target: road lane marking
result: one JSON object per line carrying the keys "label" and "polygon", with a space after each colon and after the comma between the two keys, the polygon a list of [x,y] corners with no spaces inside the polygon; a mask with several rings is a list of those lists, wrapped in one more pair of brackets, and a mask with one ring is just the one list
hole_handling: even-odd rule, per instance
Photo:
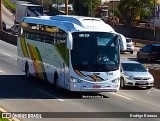
{"label": "road lane marking", "polygon": [[0,70],[0,73],[4,73],[4,71]]}
{"label": "road lane marking", "polygon": [[124,98],[130,100],[134,100],[130,98],[116,93],[112,92],[111,93],[111,94]]}
{"label": "road lane marking", "polygon": [[5,56],[14,57],[12,55],[8,54],[3,52],[2,54],[7,55]]}
{"label": "road lane marking", "polygon": [[56,100],[63,102],[61,101],[65,101],[63,99],[59,99],[55,96],[43,90],[39,89],[37,90],[53,98],[58,99]]}

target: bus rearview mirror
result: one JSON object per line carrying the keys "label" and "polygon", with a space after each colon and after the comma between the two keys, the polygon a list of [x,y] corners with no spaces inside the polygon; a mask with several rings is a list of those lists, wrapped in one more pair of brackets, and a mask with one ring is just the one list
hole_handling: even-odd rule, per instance
{"label": "bus rearview mirror", "polygon": [[68,34],[67,37],[67,48],[71,50],[72,50],[73,44],[73,38],[71,33],[70,32],[66,33]]}
{"label": "bus rearview mirror", "polygon": [[127,49],[126,42],[126,38],[121,34],[117,33],[117,35],[119,39],[120,49],[121,51],[125,51]]}

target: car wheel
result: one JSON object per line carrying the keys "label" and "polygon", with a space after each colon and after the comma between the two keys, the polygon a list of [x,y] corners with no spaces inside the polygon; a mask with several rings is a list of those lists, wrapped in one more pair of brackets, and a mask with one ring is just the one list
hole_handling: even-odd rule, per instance
{"label": "car wheel", "polygon": [[148,86],[145,88],[150,89],[152,88],[152,86]]}
{"label": "car wheel", "polygon": [[125,88],[125,84],[124,79],[125,78],[121,77],[120,82],[120,88],[123,89]]}
{"label": "car wheel", "polygon": [[54,87],[57,89],[55,90],[60,90],[58,79],[58,74],[56,72],[54,75]]}
{"label": "car wheel", "polygon": [[152,62],[151,57],[152,56],[148,55],[148,61],[149,63]]}
{"label": "car wheel", "polygon": [[130,54],[133,54],[133,51],[131,51]]}
{"label": "car wheel", "polygon": [[31,76],[29,70],[28,62],[25,67],[25,75],[28,80]]}
{"label": "car wheel", "polygon": [[138,53],[137,55],[137,60],[140,61],[141,61],[140,55]]}

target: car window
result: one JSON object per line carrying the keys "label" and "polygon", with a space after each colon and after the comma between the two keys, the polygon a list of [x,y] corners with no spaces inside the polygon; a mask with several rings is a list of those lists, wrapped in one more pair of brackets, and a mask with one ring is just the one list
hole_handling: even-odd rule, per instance
{"label": "car window", "polygon": [[152,51],[151,50],[152,45],[151,47],[151,45],[147,45],[143,47],[142,50],[146,52]]}
{"label": "car window", "polygon": [[153,46],[152,49],[153,52],[160,52],[160,46]]}
{"label": "car window", "polygon": [[126,41],[128,43],[132,42],[132,40],[127,38]]}
{"label": "car window", "polygon": [[138,72],[146,72],[147,71],[142,64],[134,63],[122,63],[122,67],[124,71]]}

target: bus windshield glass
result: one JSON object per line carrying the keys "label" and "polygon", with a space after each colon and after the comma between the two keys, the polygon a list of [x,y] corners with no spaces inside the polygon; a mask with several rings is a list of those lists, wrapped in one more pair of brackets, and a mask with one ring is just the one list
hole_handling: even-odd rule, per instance
{"label": "bus windshield glass", "polygon": [[74,70],[87,71],[97,72],[112,71],[119,69],[119,59],[120,61],[119,52],[119,43],[117,35],[112,33],[102,32],[74,32],[73,34],[72,32],[73,38],[73,48],[71,51],[71,59],[72,65]]}

